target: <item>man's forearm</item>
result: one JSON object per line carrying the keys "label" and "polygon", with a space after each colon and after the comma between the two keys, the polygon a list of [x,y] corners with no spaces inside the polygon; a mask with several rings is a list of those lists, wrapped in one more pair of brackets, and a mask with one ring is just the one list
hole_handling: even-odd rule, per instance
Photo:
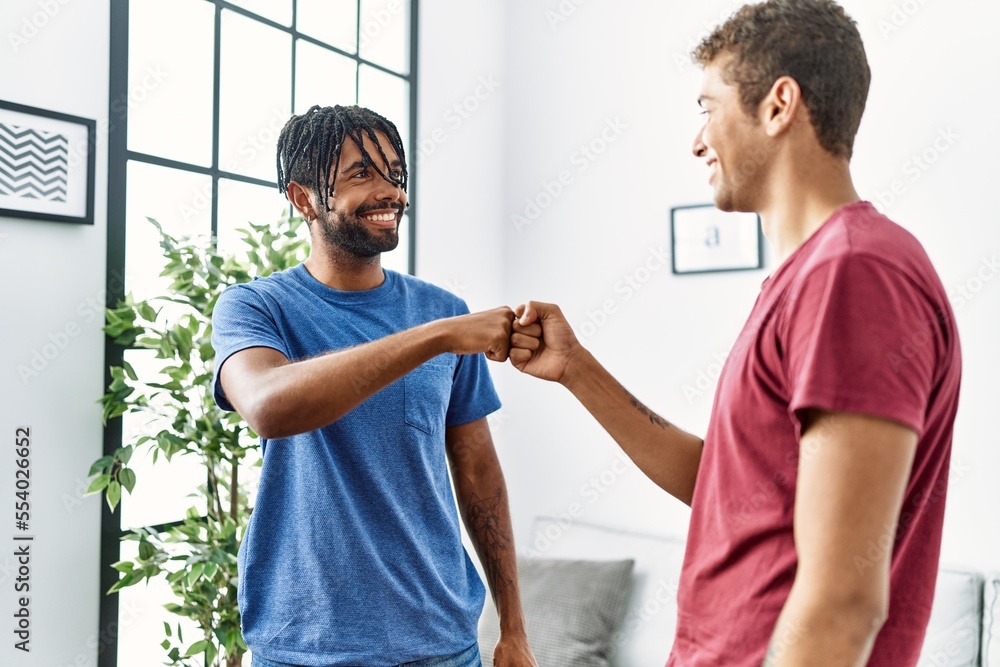
{"label": "man's forearm", "polygon": [[862,667],[866,664],[884,618],[868,607],[844,602],[811,603],[800,601],[793,591],[782,611],[769,644],[763,667]]}
{"label": "man's forearm", "polygon": [[483,567],[490,590],[499,615],[502,632],[523,633],[524,626],[517,575],[517,565],[505,481],[487,429],[470,432],[466,437],[487,442],[473,442],[458,440],[451,445],[452,470],[459,508],[471,540]]}
{"label": "man's forearm", "polygon": [[690,505],[702,451],[703,440],[674,426],[644,405],[630,393],[586,350],[582,350],[561,381],[605,429],[646,476],[659,486],[686,504]]}
{"label": "man's forearm", "polygon": [[516,556],[512,536],[512,532],[505,486],[502,477],[492,491],[483,488],[483,497],[475,492],[471,492],[464,511],[466,525],[484,569],[494,602],[497,608],[502,632],[523,631],[524,626],[517,579]]}
{"label": "man's forearm", "polygon": [[320,428],[338,419],[378,391],[430,359],[448,350],[444,327],[438,321],[419,326],[372,342],[309,359],[285,364],[263,370],[252,391],[247,392],[243,405],[236,406],[244,417],[263,436],[269,438],[287,437]]}

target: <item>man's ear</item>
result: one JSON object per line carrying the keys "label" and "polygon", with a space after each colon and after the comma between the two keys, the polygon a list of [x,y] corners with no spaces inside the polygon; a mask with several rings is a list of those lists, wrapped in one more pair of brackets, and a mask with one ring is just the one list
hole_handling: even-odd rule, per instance
{"label": "man's ear", "polygon": [[318,208],[316,205],[315,196],[311,189],[295,181],[290,181],[287,187],[286,194],[288,199],[299,214],[310,222],[318,217]]}
{"label": "man's ear", "polygon": [[762,101],[758,111],[760,120],[769,136],[776,137],[788,131],[794,123],[806,119],[805,108],[802,101],[801,89],[797,81],[789,76],[782,76],[775,81],[771,89]]}

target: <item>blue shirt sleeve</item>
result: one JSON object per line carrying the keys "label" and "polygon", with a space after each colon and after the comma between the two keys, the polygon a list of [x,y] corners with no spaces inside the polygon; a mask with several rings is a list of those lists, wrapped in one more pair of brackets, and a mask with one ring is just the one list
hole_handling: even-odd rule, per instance
{"label": "blue shirt sleeve", "polygon": [[456,426],[472,422],[487,416],[500,408],[501,404],[487,367],[487,360],[483,354],[459,356],[448,409],[446,416],[446,427]]}
{"label": "blue shirt sleeve", "polygon": [[241,284],[228,287],[220,296],[214,308],[212,319],[212,344],[215,351],[215,358],[213,384],[215,401],[220,408],[230,411],[234,410],[219,382],[219,372],[226,360],[236,352],[253,347],[270,347],[289,357],[286,345],[280,335],[278,327],[265,302],[254,290],[246,285]]}
{"label": "blue shirt sleeve", "polygon": [[[488,363],[483,353],[475,355],[459,355],[446,417],[446,427],[462,425],[478,420],[496,411],[502,406],[494,386],[488,368]],[[464,300],[460,300],[457,315],[468,314],[470,310]]]}

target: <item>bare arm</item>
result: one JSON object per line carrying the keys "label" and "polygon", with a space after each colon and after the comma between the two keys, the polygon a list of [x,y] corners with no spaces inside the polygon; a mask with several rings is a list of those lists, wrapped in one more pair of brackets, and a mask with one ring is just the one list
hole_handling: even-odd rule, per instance
{"label": "bare arm", "polygon": [[795,504],[794,527],[798,566],[794,585],[777,623],[764,663],[765,667],[864,667],[888,611],[891,550],[880,550],[874,561],[868,545],[883,543],[886,536],[893,538],[916,450],[917,434],[907,427],[879,418],[854,414],[815,411],[803,423]]}
{"label": "bare arm", "polygon": [[369,343],[293,363],[277,350],[263,347],[248,348],[232,355],[220,370],[219,380],[227,397],[239,413],[258,434],[266,438],[285,437],[314,430],[337,420],[376,392],[432,358],[446,352],[461,354],[486,353],[491,360],[502,361],[507,358],[512,311],[507,307],[489,311],[434,321]]}
{"label": "bare arm", "polygon": [[459,507],[465,524],[485,572],[500,621],[501,637],[495,651],[494,662],[498,667],[536,665],[527,641],[519,593],[516,559],[505,483],[486,420],[481,419],[468,424],[447,428],[446,444]]}
{"label": "bare arm", "polygon": [[514,311],[519,318],[515,323],[511,340],[510,360],[513,365],[523,372],[563,384],[598,421],[646,476],[663,489],[690,506],[702,450],[703,440],[674,426],[648,408],[630,393],[579,343],[558,307],[551,304],[529,302]]}

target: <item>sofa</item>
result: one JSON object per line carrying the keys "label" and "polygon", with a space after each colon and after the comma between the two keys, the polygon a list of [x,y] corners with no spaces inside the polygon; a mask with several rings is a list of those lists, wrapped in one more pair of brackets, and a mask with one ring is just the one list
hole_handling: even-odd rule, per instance
{"label": "sofa", "polygon": [[[668,537],[623,531],[564,518],[538,517],[534,524],[532,537],[519,560],[521,593],[528,631],[540,667],[660,667],[667,661],[676,623],[676,594],[684,551],[684,541]],[[934,604],[919,667],[1000,667],[1000,573],[987,574],[945,565],[939,571]],[[480,622],[480,647],[485,667],[492,667],[492,650],[499,634],[495,609],[488,600]]]}

